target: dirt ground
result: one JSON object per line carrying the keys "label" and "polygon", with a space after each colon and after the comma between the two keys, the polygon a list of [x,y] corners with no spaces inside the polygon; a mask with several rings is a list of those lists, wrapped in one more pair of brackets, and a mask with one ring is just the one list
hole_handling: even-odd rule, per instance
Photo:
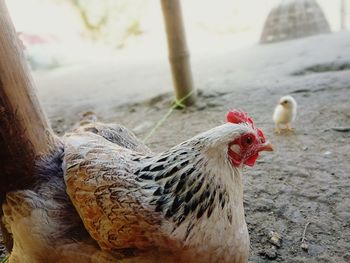
{"label": "dirt ground", "polygon": [[[290,66],[290,61],[296,60],[295,55],[289,53],[290,60],[271,58],[269,67],[251,70],[253,61],[245,62],[244,66],[238,70],[247,74],[240,83],[231,80],[238,78],[234,71],[216,69],[207,82],[201,81],[198,106],[181,110],[175,110],[146,142],[155,151],[162,151],[198,133],[223,123],[228,109],[237,108],[247,111],[253,118],[257,126],[263,130],[266,136],[275,146],[275,152],[263,154],[255,166],[244,170],[245,186],[245,210],[251,241],[251,252],[250,261],[255,263],[275,261],[284,262],[350,262],[350,116],[350,42],[348,33],[337,49],[331,50],[332,54],[320,61],[302,60],[306,56],[303,44],[311,42],[318,43],[319,39],[312,38],[291,44],[294,54],[299,54],[299,60],[305,62]],[[140,138],[144,138],[163,116],[168,112],[173,97],[169,92],[135,102],[110,105],[107,115],[105,110],[99,111],[98,105],[91,108],[96,111],[101,121],[121,123],[135,132]],[[272,112],[280,96],[291,94],[298,103],[298,117],[294,124],[295,133],[273,134]],[[66,109],[48,110],[52,124],[56,132],[61,134],[70,129],[83,111],[90,107],[81,107],[73,113]],[[267,61],[271,54],[266,54],[266,47],[260,47],[260,54],[252,51],[257,60]],[[271,235],[276,236],[276,232],[281,237],[280,242],[271,241]],[[274,47],[281,52],[287,52],[282,43]],[[304,232],[306,248],[301,248],[301,240]],[[203,75],[209,76],[211,72],[207,69]],[[322,43],[317,50],[322,53]],[[230,58],[237,63],[237,57]],[[278,71],[279,66],[283,68],[283,72]],[[45,108],[51,106],[46,101]]]}

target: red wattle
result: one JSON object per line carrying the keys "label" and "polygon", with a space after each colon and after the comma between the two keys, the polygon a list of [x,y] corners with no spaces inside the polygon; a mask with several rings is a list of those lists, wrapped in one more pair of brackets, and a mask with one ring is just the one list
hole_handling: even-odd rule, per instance
{"label": "red wattle", "polygon": [[256,154],[248,158],[244,163],[244,164],[252,167],[252,165],[253,167],[255,163],[259,156],[259,153],[256,153]]}

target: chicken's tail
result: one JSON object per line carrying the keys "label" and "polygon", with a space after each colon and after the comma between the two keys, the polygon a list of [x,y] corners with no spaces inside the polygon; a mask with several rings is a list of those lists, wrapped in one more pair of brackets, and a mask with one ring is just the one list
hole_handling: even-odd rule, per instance
{"label": "chicken's tail", "polygon": [[[43,156],[37,161],[34,175],[30,183],[24,189],[8,192],[2,207],[2,211],[3,233],[8,240],[7,245],[7,249],[10,253],[14,247],[10,239],[15,239],[23,240],[22,235],[27,236],[29,244],[44,240],[49,240],[54,243],[48,245],[54,246],[66,240],[80,240],[90,237],[84,228],[81,220],[70,200],[65,190],[64,173],[62,168],[64,152],[64,145],[57,145],[51,152]],[[27,233],[23,233],[22,229],[26,229]]]}

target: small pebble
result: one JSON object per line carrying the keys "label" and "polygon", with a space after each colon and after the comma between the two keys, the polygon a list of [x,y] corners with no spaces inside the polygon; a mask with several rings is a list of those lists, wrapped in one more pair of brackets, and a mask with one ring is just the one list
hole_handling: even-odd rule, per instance
{"label": "small pebble", "polygon": [[278,233],[274,231],[271,231],[269,234],[270,240],[269,240],[271,244],[272,244],[279,248],[280,246],[281,248],[281,235]]}
{"label": "small pebble", "polygon": [[301,247],[304,251],[308,251],[309,247],[307,243],[303,242],[301,245]]}

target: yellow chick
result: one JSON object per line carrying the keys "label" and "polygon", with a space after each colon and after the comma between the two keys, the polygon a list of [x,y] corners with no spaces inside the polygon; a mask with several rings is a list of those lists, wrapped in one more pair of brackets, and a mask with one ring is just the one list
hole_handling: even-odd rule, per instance
{"label": "yellow chick", "polygon": [[297,111],[297,104],[295,100],[292,96],[288,95],[280,98],[279,103],[274,110],[273,119],[275,123],[275,132],[279,134],[280,132],[281,134],[281,129],[280,125],[282,124],[285,125],[288,131],[292,131],[291,123],[295,120]]}

